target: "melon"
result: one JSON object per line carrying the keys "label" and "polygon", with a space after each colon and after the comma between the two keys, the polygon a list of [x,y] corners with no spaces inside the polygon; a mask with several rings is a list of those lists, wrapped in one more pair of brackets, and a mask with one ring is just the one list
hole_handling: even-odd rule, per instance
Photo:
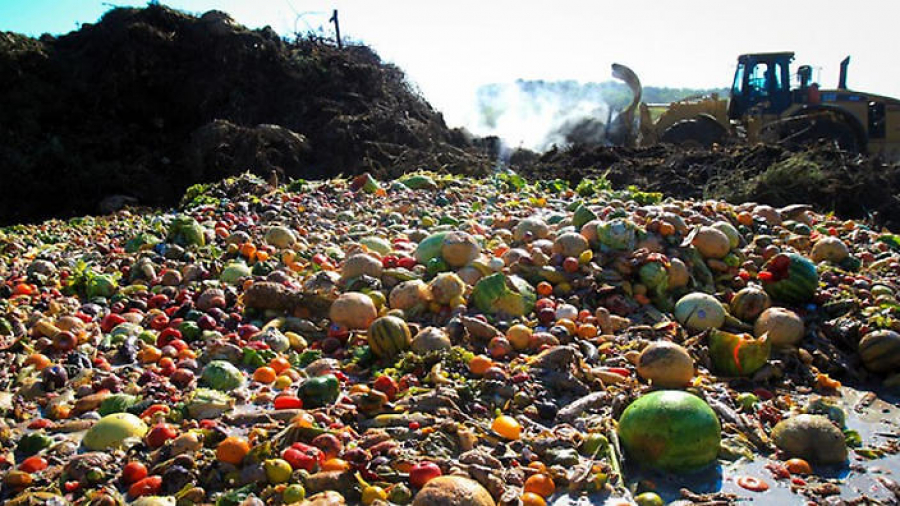
{"label": "melon", "polygon": [[767,363],[771,350],[771,345],[766,336],[757,339],[747,334],[734,334],[713,329],[709,336],[709,355],[718,374],[729,376],[747,376],[751,375]]}
{"label": "melon", "polygon": [[480,252],[480,246],[474,237],[466,232],[456,231],[447,234],[444,238],[441,251],[441,255],[444,261],[452,268],[461,268],[477,258]]}
{"label": "melon", "polygon": [[826,261],[835,264],[839,264],[850,256],[849,248],[842,240],[836,237],[827,236],[821,238],[813,245],[810,256],[814,262],[819,262]]}
{"label": "melon", "polygon": [[459,476],[439,476],[428,481],[413,499],[412,506],[495,506],[495,502],[489,492],[479,483],[471,479]]}
{"label": "melon", "polygon": [[711,225],[711,227],[724,233],[728,237],[731,249],[737,248],[740,244],[740,234],[736,228],[728,222],[722,221],[718,221]]}
{"label": "melon", "polygon": [[514,275],[506,275],[499,272],[481,279],[474,287],[471,298],[476,308],[485,313],[502,313],[512,316],[523,316],[531,312],[536,301],[536,296],[533,288],[526,280]]}
{"label": "melon", "polygon": [[818,286],[818,274],[815,264],[810,260],[796,253],[774,255],[768,262],[759,276],[765,290],[773,299],[791,304],[803,304],[809,302],[813,297]]}
{"label": "melon", "polygon": [[418,245],[414,253],[414,257],[418,263],[425,265],[432,259],[440,256],[442,251],[445,237],[450,233],[445,231],[433,234],[422,240]]}
{"label": "melon", "polygon": [[720,302],[714,296],[698,292],[686,295],[677,301],[674,312],[675,319],[684,326],[692,330],[700,331],[712,328],[720,328],[724,323],[726,316],[726,311]]}
{"label": "melon", "polygon": [[409,348],[411,339],[411,332],[405,321],[400,318],[393,316],[385,316],[377,319],[370,325],[367,336],[369,345],[373,353],[379,357],[389,357],[394,355]]}
{"label": "melon", "polygon": [[455,273],[440,273],[428,285],[431,293],[435,302],[444,305],[448,305],[453,300],[462,296],[467,286],[465,282]]}
{"label": "melon", "polygon": [[784,308],[774,307],[766,310],[759,316],[754,325],[754,333],[758,338],[767,333],[769,341],[773,347],[779,348],[795,346],[800,342],[805,332],[805,328],[803,320],[794,312]]}
{"label": "melon", "polygon": [[520,242],[527,238],[530,240],[544,239],[548,237],[550,233],[549,227],[545,221],[536,217],[530,217],[519,222],[515,227],[513,236],[515,241]]}
{"label": "melon", "polygon": [[732,315],[744,321],[753,322],[757,317],[771,306],[771,300],[768,294],[761,288],[757,286],[748,286],[738,291],[731,300],[730,307],[730,311]]}
{"label": "melon", "polygon": [[867,334],[860,340],[858,350],[864,366],[870,371],[876,373],[885,373],[900,370],[900,334],[892,330],[878,330]]}
{"label": "melon", "polygon": [[659,341],[652,343],[643,350],[638,358],[637,369],[639,375],[643,378],[652,382],[653,386],[667,388],[682,388],[690,382],[694,374],[694,366],[692,358],[682,346],[669,341]]}
{"label": "melon", "polygon": [[279,249],[289,248],[296,243],[296,237],[290,229],[284,226],[272,226],[266,231],[264,239],[269,244]]}
{"label": "melon", "polygon": [[333,302],[329,312],[329,315],[333,323],[349,329],[367,329],[377,316],[377,312],[372,298],[363,293],[353,292],[348,292],[341,295]]}
{"label": "melon", "polygon": [[580,254],[589,249],[589,245],[587,239],[579,233],[573,232],[566,232],[558,236],[555,240],[552,246],[553,253],[557,253],[565,257],[572,257],[577,258]]}
{"label": "melon", "polygon": [[721,427],[715,412],[700,398],[692,394],[675,390],[660,390],[640,397],[625,409],[618,423],[618,433],[625,450],[631,459],[649,467],[679,473],[694,471],[706,467],[716,460],[721,439]]}
{"label": "melon", "polygon": [[840,429],[831,422],[826,416],[814,414],[800,414],[783,420],[776,424],[772,431],[772,438],[775,444],[787,457],[804,459],[815,464],[840,464],[846,461],[848,453],[844,435]]}
{"label": "melon", "polygon": [[691,243],[696,248],[704,258],[709,258],[720,259],[725,257],[731,249],[731,242],[727,234],[716,228],[710,227],[701,227],[695,234]]}

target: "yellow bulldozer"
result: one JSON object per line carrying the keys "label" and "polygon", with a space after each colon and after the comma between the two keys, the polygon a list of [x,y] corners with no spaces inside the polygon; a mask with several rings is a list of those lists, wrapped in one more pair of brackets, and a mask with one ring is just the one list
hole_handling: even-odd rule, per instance
{"label": "yellow bulldozer", "polygon": [[717,94],[686,99],[668,104],[646,104],[641,101],[642,88],[638,75],[622,64],[612,64],[613,76],[625,82],[632,91],[633,99],[630,105],[622,111],[608,130],[612,143],[647,146],[662,142],[684,145],[709,147],[714,144],[739,141],[754,142],[771,142],[802,145],[818,142],[832,142],[847,151],[880,155],[887,159],[900,159],[900,100],[848,89],[846,85],[849,56],[841,62],[839,84],[836,89],[822,89],[812,80],[812,67],[804,65],[797,68],[796,77],[798,85],[792,88],[790,63],[795,59],[792,52],[746,54],[739,56],[729,98],[720,98]]}

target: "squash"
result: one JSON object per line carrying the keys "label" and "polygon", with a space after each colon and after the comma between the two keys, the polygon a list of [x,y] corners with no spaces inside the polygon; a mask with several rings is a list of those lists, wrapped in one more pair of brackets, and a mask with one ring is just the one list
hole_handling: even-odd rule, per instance
{"label": "squash", "polygon": [[771,306],[771,300],[768,294],[760,287],[751,285],[739,290],[732,299],[730,305],[730,311],[732,315],[744,321],[753,322],[757,317]]}
{"label": "squash", "polygon": [[640,397],[626,408],[618,422],[618,433],[625,451],[633,461],[649,467],[677,473],[690,472],[708,466],[716,460],[721,439],[721,426],[715,412],[700,398],[692,394],[675,390],[659,390]]}
{"label": "squash", "polygon": [[461,231],[454,231],[446,235],[443,242],[441,250],[441,256],[448,265],[453,268],[461,268],[477,258],[480,252],[480,247],[478,243],[472,235]]}
{"label": "squash", "polygon": [[411,339],[411,332],[405,321],[400,318],[393,316],[384,316],[373,321],[368,330],[367,337],[369,346],[374,354],[379,357],[389,357],[394,355],[409,348]]}
{"label": "squash", "polygon": [[758,338],[767,333],[768,339],[772,346],[778,348],[796,346],[803,337],[805,330],[804,322],[796,313],[787,309],[778,307],[774,307],[766,310],[759,316],[754,325],[754,333]]}
{"label": "squash", "polygon": [[573,232],[567,232],[557,236],[552,246],[552,252],[560,255],[564,257],[570,257],[577,258],[585,251],[589,249],[589,245],[587,239],[579,233]]}
{"label": "squash", "polygon": [[704,293],[696,292],[684,296],[676,302],[674,313],[676,320],[684,326],[692,330],[700,331],[712,328],[720,328],[724,323],[726,316],[726,311],[720,302],[712,296]]}
{"label": "squash", "polygon": [[867,334],[860,340],[858,350],[860,356],[865,367],[870,371],[876,373],[888,373],[900,369],[900,334],[892,330],[878,330]]}
{"label": "squash", "polygon": [[414,257],[418,263],[425,265],[432,259],[441,256],[443,246],[445,237],[450,233],[445,231],[433,234],[422,240],[418,245],[414,253]]}
{"label": "squash", "polygon": [[818,287],[818,274],[815,263],[796,253],[774,255],[765,265],[763,271],[758,275],[767,293],[776,300],[792,304],[804,304],[812,299]]}
{"label": "squash", "polygon": [[367,329],[377,316],[377,310],[372,299],[368,296],[362,293],[356,292],[347,292],[339,296],[332,304],[329,313],[329,315],[333,323],[349,329]]}
{"label": "squash", "polygon": [[694,235],[691,243],[700,253],[705,258],[721,259],[725,257],[731,249],[731,242],[728,236],[722,231],[712,227],[701,227]]}
{"label": "squash", "polygon": [[810,255],[812,260],[817,263],[825,261],[835,264],[839,264],[850,256],[849,248],[842,240],[836,237],[827,236],[821,238],[814,244]]}
{"label": "squash", "polygon": [[694,366],[692,358],[682,346],[669,341],[658,341],[652,343],[643,350],[638,358],[637,369],[639,375],[646,380],[651,381],[654,387],[673,388],[682,388],[690,382],[694,374]]}

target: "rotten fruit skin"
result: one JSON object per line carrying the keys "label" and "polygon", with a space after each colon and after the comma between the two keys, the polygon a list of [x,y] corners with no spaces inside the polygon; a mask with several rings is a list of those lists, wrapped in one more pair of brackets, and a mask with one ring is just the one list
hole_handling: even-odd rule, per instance
{"label": "rotten fruit skin", "polygon": [[734,334],[723,331],[713,330],[709,336],[709,354],[717,373],[727,376],[750,376],[768,362],[771,350],[771,345],[766,336],[756,339],[747,334]]}

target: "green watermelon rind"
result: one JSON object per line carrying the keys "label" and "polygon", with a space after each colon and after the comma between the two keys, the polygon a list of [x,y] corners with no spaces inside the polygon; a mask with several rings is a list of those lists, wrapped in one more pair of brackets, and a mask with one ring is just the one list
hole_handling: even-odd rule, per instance
{"label": "green watermelon rind", "polygon": [[646,466],[676,473],[687,473],[703,469],[716,461],[721,440],[721,425],[714,411],[702,399],[687,392],[668,390],[660,390],[641,397],[628,406],[619,420],[618,433],[629,458]]}
{"label": "green watermelon rind", "polygon": [[808,302],[813,298],[818,287],[818,272],[814,263],[802,256],[795,253],[788,254],[791,262],[788,271],[788,277],[779,281],[771,282],[763,281],[763,288],[772,298],[784,302],[795,304],[800,304]]}

